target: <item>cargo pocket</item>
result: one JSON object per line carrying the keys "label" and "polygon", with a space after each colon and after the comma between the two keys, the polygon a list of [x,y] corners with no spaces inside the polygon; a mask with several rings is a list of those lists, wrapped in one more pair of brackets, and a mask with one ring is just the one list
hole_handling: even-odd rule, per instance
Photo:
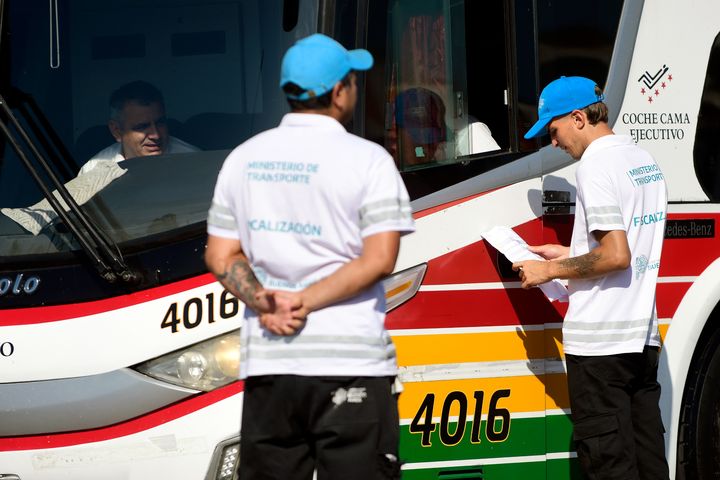
{"label": "cargo pocket", "polygon": [[599,480],[624,478],[634,467],[630,452],[625,451],[624,443],[620,437],[619,424],[616,414],[610,413],[585,418],[575,422],[573,437],[576,442],[578,457],[582,469],[588,480]]}

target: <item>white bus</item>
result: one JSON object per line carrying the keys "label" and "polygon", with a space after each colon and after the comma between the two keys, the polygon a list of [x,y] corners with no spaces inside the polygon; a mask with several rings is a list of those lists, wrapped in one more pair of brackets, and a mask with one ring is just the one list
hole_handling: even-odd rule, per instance
{"label": "white bus", "polygon": [[[569,241],[575,197],[574,162],[563,151],[521,137],[534,121],[540,88],[560,75],[587,75],[604,87],[614,131],[630,135],[655,156],[669,187],[666,239],[662,260],[634,265],[635,269],[660,268],[657,301],[664,341],[661,374],[668,457],[674,479],[711,480],[720,472],[720,310],[720,243],[715,225],[720,213],[720,5],[716,0],[613,0],[583,3],[565,0],[0,0],[0,480],[57,480],[236,479],[243,385],[237,378],[242,307],[204,269],[205,221],[217,173],[228,151],[255,133],[276,125],[288,108],[278,86],[281,55],[297,39],[320,30],[349,47],[370,49],[376,67],[359,77],[360,99],[350,130],[384,146],[393,154],[410,193],[418,231],[404,239],[395,275],[386,280],[389,328],[397,348],[404,390],[400,397],[401,451],[404,479],[578,479],[560,333],[565,304],[548,301],[537,289],[523,290],[505,258],[484,240],[482,233],[499,224],[511,227],[531,244]],[[114,141],[107,128],[109,94],[134,79],[148,81],[163,91],[170,134],[198,148],[197,152],[123,160],[110,176],[76,177],[82,164]]]}

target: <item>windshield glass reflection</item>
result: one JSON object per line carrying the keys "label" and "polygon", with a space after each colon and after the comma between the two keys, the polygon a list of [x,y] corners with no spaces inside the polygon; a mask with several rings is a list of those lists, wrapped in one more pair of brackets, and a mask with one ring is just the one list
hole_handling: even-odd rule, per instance
{"label": "windshield glass reflection", "polygon": [[[254,134],[276,125],[289,108],[278,89],[281,53],[298,38],[317,29],[317,1],[302,1],[295,27],[284,31],[283,0],[218,0],[211,3],[199,0],[161,0],[150,3],[136,0],[57,2],[57,9],[44,0],[6,0],[0,49],[0,91],[51,167],[82,208],[116,243],[130,242],[194,225],[201,233],[218,171],[227,152]],[[44,199],[40,189],[4,137],[0,141],[0,257],[77,250],[78,244]],[[54,190],[44,172],[40,176]],[[48,43],[53,53],[48,57]]]}

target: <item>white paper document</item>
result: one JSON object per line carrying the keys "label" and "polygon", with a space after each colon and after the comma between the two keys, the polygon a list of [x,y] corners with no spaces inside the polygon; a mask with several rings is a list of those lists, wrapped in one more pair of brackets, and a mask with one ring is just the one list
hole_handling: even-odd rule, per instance
{"label": "white paper document", "polygon": [[[496,226],[490,230],[482,233],[483,238],[487,241],[510,261],[514,263],[519,261],[528,260],[538,260],[545,261],[542,257],[532,252],[528,248],[528,244],[514,231],[510,228],[505,226]],[[564,284],[560,281],[556,279],[549,282],[539,285],[539,287],[550,301],[555,301],[568,302],[568,291]]]}

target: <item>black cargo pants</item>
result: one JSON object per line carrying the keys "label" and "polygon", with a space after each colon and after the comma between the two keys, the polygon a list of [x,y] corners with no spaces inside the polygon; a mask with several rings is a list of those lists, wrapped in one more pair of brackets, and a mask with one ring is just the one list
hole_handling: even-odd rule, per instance
{"label": "black cargo pants", "polygon": [[586,480],[668,480],[668,465],[665,457],[664,432],[659,408],[660,386],[657,380],[659,348],[646,346],[642,353],[632,353],[603,356],[584,356],[566,355],[568,382],[577,453]]}
{"label": "black cargo pants", "polygon": [[400,478],[400,463],[398,458],[399,422],[396,396],[391,391],[394,379],[389,377],[310,377],[290,375],[269,375],[248,378],[245,383],[241,435],[240,479],[246,480],[311,480],[316,469],[318,480],[392,480]]}

